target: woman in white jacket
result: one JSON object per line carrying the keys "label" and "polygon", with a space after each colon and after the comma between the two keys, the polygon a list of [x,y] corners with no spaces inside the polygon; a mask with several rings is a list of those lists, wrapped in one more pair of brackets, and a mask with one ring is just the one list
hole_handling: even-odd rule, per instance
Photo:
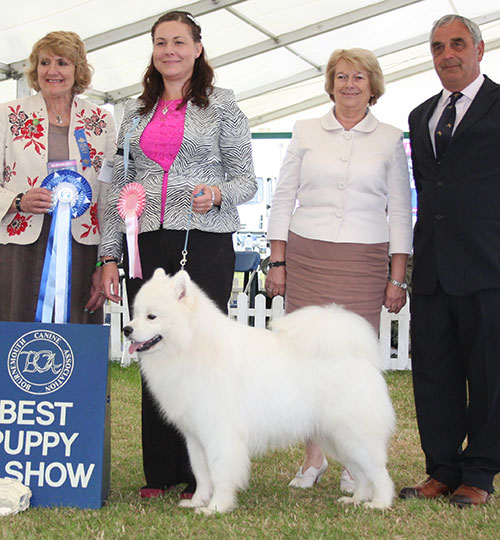
{"label": "woman in white jacket", "polygon": [[[115,148],[115,130],[114,119],[110,113],[85,100],[76,97],[90,85],[92,70],[87,62],[84,44],[78,35],[72,32],[57,31],[49,33],[35,44],[29,59],[28,81],[37,94],[0,105],[0,163],[3,173],[0,180],[0,273],[3,282],[0,291],[0,320],[34,322],[46,247],[52,219],[47,214],[52,205],[52,193],[40,184],[48,174],[48,162],[74,161],[78,173],[85,177],[92,191],[90,203],[86,211],[71,222],[72,240],[71,323],[103,323],[101,306],[104,300],[100,286],[100,268],[96,269],[97,249],[100,239],[100,218],[103,214],[108,185],[98,180],[103,161],[112,159]],[[84,155],[81,151],[77,137],[84,140]]]}
{"label": "woman in white jacket", "polygon": [[[268,228],[271,252],[266,288],[269,296],[285,295],[287,313],[307,305],[317,305],[335,302],[365,317],[378,333],[382,304],[396,314],[406,302],[406,266],[411,247],[411,195],[407,162],[400,130],[378,121],[369,110],[369,105],[375,104],[384,91],[383,75],[376,57],[369,51],[361,49],[335,50],[327,64],[325,88],[335,105],[324,117],[297,122],[281,171],[272,206]],[[321,478],[327,467],[327,461],[316,444],[308,443],[304,464],[290,484],[295,487],[310,487]],[[341,478],[341,489],[353,492],[354,484],[348,471],[344,469]],[[391,271],[389,275],[389,255],[391,260]]]}

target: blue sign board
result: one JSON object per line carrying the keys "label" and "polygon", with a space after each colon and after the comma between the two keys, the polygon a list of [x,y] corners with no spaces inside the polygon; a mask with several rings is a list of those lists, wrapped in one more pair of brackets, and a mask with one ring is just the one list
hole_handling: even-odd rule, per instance
{"label": "blue sign board", "polygon": [[0,322],[0,477],[12,477],[29,486],[32,492],[31,506],[73,506],[83,508],[100,508],[108,496],[110,479],[110,400],[108,380],[108,350],[109,326],[91,325]]}

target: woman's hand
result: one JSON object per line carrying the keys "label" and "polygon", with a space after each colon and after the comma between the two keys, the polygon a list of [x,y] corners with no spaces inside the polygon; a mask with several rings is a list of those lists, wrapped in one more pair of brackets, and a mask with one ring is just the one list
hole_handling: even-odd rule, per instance
{"label": "woman's hand", "polygon": [[102,268],[96,268],[92,275],[90,297],[84,309],[91,312],[89,313],[93,313],[102,307],[104,303],[105,299],[104,293],[101,286]]}
{"label": "woman's hand", "polygon": [[[52,192],[45,188],[33,188],[26,192],[23,196],[20,203],[21,210],[25,213],[38,214],[47,213],[52,207]],[[16,211],[14,206],[14,211]]]}
{"label": "woman's hand", "polygon": [[384,305],[390,313],[398,313],[405,304],[407,295],[406,290],[400,288],[388,281],[385,291],[384,296]]}
{"label": "woman's hand", "polygon": [[265,285],[265,289],[268,296],[272,298],[272,297],[280,295],[284,296],[286,287],[286,267],[284,266],[269,268],[266,278]]}
{"label": "woman's hand", "polygon": [[[399,313],[400,309],[405,305],[407,294],[405,290],[395,285],[388,281],[386,287],[384,295],[384,305],[390,313]],[[391,256],[391,277],[400,282],[405,282],[406,271],[408,255],[404,253],[393,253]]]}
{"label": "woman's hand", "polygon": [[[276,266],[268,268],[265,284],[265,288],[267,295],[271,298],[278,295],[283,295],[284,297],[286,286],[286,265]],[[283,240],[271,240],[270,243],[271,250],[270,257],[271,262],[286,261],[286,242]]]}
{"label": "woman's hand", "polygon": [[[203,184],[199,184],[194,188],[192,196],[193,198],[193,211],[197,213],[204,214],[211,210],[214,205],[220,205],[221,199],[221,194],[219,189],[215,186],[210,186]],[[203,191],[202,195],[198,194]]]}
{"label": "woman's hand", "polygon": [[104,296],[108,299],[116,303],[120,302],[123,299],[117,294],[119,290],[119,274],[117,265],[114,261],[106,264],[102,266],[101,280],[100,285],[100,289],[104,292]]}

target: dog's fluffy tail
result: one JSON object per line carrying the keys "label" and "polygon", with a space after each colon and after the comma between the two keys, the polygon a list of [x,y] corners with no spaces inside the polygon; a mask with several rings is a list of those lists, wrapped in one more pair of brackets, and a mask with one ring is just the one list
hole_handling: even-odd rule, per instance
{"label": "dog's fluffy tail", "polygon": [[373,328],[364,318],[336,304],[330,304],[323,306],[311,306],[300,309],[272,323],[272,328],[275,333],[296,352],[303,352],[309,355],[320,357],[359,359],[364,361],[368,360],[381,370],[380,350],[377,337]]}

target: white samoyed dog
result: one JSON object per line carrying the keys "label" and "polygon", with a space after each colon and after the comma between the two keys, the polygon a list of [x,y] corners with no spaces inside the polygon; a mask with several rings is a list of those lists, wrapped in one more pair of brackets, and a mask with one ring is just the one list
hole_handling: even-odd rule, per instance
{"label": "white samoyed dog", "polygon": [[248,327],[234,321],[220,311],[184,270],[171,277],[158,268],[152,277],[139,291],[134,303],[134,319],[124,329],[125,336],[132,341],[130,350],[139,352],[141,371],[162,412],[184,434],[197,487],[192,499],[179,502],[182,507],[192,507],[205,514],[230,511],[237,505],[237,492],[247,487],[250,471],[250,458],[271,448],[284,447],[309,439],[317,442],[327,456],[336,459],[348,468],[355,480],[354,496],[339,498],[340,502],[358,504],[364,500],[366,507],[384,509],[391,506],[395,489],[386,468],[388,443],[395,426],[395,416],[380,365],[378,340],[371,326],[361,317],[334,304],[323,307],[306,307],[273,322],[271,330]]}

